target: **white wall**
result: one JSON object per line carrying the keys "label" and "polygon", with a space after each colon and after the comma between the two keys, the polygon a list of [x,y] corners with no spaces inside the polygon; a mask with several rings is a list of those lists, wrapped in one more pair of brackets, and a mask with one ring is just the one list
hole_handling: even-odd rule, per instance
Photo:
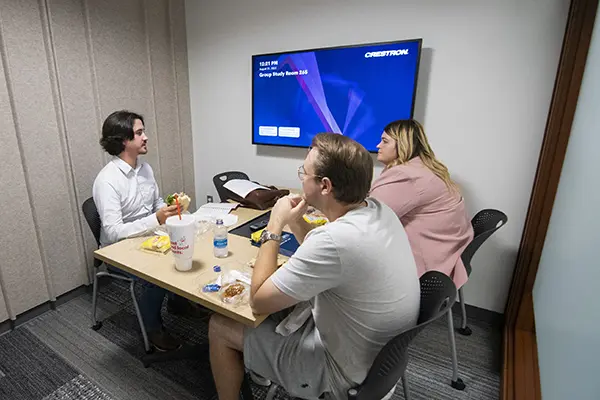
{"label": "white wall", "polygon": [[424,46],[415,116],[424,122],[433,148],[462,186],[471,214],[482,208],[499,208],[509,215],[509,224],[484,245],[474,260],[474,271],[465,290],[467,303],[503,313],[530,196],[565,27],[569,0],[453,1],[326,1],[222,0],[218,2],[191,0],[186,2],[188,49],[197,196],[203,202],[208,194],[216,195],[211,179],[216,173],[236,169],[246,171],[252,179],[270,184],[298,187],[296,172],[306,150],[252,146],[251,141],[251,54],[422,37]]}
{"label": "white wall", "polygon": [[533,292],[536,330],[538,347],[541,387],[544,400],[560,400],[565,399],[594,400],[600,398],[600,381],[597,376],[600,371],[600,309],[598,297],[598,285],[600,281],[600,235],[598,229],[600,225],[600,169],[597,162],[600,157],[600,139],[598,127],[600,122],[600,13],[596,18],[594,32],[569,143],[546,239]]}

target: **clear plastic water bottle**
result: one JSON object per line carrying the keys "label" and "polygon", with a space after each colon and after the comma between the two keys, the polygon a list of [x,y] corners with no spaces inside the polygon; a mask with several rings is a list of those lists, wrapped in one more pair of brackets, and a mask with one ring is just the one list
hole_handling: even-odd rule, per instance
{"label": "clear plastic water bottle", "polygon": [[224,225],[222,219],[216,219],[216,225],[214,231],[214,237],[213,241],[214,249],[214,256],[218,258],[223,258],[228,256],[228,234],[227,229]]}

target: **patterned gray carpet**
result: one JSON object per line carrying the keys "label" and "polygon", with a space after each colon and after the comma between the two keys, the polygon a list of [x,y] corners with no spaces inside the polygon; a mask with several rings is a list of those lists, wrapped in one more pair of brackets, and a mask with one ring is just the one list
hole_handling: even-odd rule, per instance
{"label": "patterned gray carpet", "polygon": [[[140,360],[144,353],[138,326],[126,288],[117,283],[111,283],[101,289],[97,315],[105,321],[98,333],[90,329],[91,295],[85,294],[31,321],[12,332],[0,337],[0,399],[36,400],[81,399],[105,400],[188,399],[216,399],[208,358],[158,363],[144,369]],[[456,336],[460,375],[468,387],[461,392],[450,388],[451,366],[446,321],[438,321],[421,333],[411,346],[407,374],[413,399],[441,400],[460,399],[495,400],[499,398],[500,371],[500,327],[470,318],[469,324],[474,331],[471,337]],[[207,320],[173,317],[164,311],[165,326],[177,336],[192,343],[207,343]],[[256,400],[264,398],[266,391],[263,387],[252,385]],[[403,399],[402,389],[399,385],[393,399]],[[281,390],[275,398],[290,399]]]}
{"label": "patterned gray carpet", "polygon": [[17,329],[0,337],[0,390],[0,399],[47,400],[71,399],[92,400],[113,400],[110,396],[93,383],[80,374],[57,354],[45,345],[26,329]]}

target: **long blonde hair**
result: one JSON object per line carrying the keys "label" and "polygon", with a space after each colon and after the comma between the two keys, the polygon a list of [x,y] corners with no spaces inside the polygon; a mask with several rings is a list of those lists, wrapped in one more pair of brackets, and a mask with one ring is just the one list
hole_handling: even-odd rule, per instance
{"label": "long blonde hair", "polygon": [[451,179],[447,167],[440,161],[436,157],[428,142],[423,126],[415,120],[399,120],[389,123],[384,129],[385,133],[395,140],[398,157],[385,167],[387,168],[403,164],[418,156],[424,165],[443,181],[450,190],[458,190],[456,183]]}

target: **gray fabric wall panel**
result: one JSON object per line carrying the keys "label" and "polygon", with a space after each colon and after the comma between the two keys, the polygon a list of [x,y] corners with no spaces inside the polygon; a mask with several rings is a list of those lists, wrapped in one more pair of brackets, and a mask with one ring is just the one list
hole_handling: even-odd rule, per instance
{"label": "gray fabric wall panel", "polygon": [[85,14],[82,2],[70,0],[48,0],[48,12],[52,37],[57,76],[60,88],[60,99],[69,150],[76,197],[76,212],[79,216],[80,226],[84,241],[86,265],[93,265],[93,251],[97,246],[92,234],[81,212],[81,204],[92,195],[93,182],[98,172],[105,165],[104,153],[99,144],[101,121],[94,93],[92,69],[88,47]]}
{"label": "gray fabric wall panel", "polygon": [[4,294],[0,286],[0,321],[4,321],[8,319],[9,319],[9,317],[4,298]]}
{"label": "gray fabric wall panel", "polygon": [[158,142],[153,101],[152,81],[147,40],[144,8],[142,0],[95,0],[86,2],[88,9],[100,103],[102,120],[113,111],[124,108],[140,113],[144,116],[146,128],[150,139],[148,145],[149,152],[144,158],[153,168],[158,184],[162,189],[161,168],[158,152]]}
{"label": "gray fabric wall panel", "polygon": [[[0,144],[0,189],[19,200],[16,204],[20,208],[0,209],[0,227],[20,227],[18,235],[5,235],[5,245],[0,253],[0,321],[10,318],[90,281],[96,243],[81,212],[81,204],[91,195],[93,182],[98,172],[110,158],[100,147],[101,124],[109,113],[118,109],[128,109],[144,114],[149,138],[149,153],[144,159],[152,165],[163,194],[180,190],[195,194],[185,31],[183,0],[0,0]],[[27,251],[22,251],[22,243],[28,243]]]}
{"label": "gray fabric wall panel", "polygon": [[198,205],[203,204],[206,199],[195,199],[195,185],[194,170],[193,147],[189,85],[187,47],[185,17],[185,7],[184,0],[172,0],[170,3],[170,13],[171,27],[176,76],[177,93],[178,95],[179,127],[181,135],[182,157],[184,189],[187,193],[193,196],[192,203]]}
{"label": "gray fabric wall panel", "polygon": [[163,195],[184,190],[183,179],[181,148],[181,137],[179,127],[176,85],[169,16],[169,5],[167,0],[145,0],[145,8],[149,39],[149,50],[151,61],[152,82],[154,101],[156,112],[156,134],[151,133],[150,141],[158,137],[160,165],[163,178],[161,191]]}
{"label": "gray fabric wall panel", "polygon": [[0,144],[0,187],[5,195],[18,200],[12,203],[12,207],[0,207],[0,225],[6,232],[3,236],[3,242],[0,261],[0,287],[3,292],[2,307],[0,307],[0,321],[5,320],[7,316],[14,320],[16,315],[49,300],[49,295],[43,270],[28,192],[27,183],[12,112],[11,102],[6,79],[8,77],[4,68],[6,57],[4,42],[5,31],[1,23],[6,16],[4,7],[0,7],[0,51],[2,55],[0,65]]}
{"label": "gray fabric wall panel", "polygon": [[28,181],[34,215],[50,297],[53,301],[57,293],[63,293],[81,285],[87,281],[85,273],[80,268],[73,269],[73,265],[83,265],[82,250],[78,245],[79,228],[73,212],[72,184],[70,182],[69,169],[57,120],[57,111],[49,68],[52,62],[47,53],[40,5],[44,3],[36,0],[24,0],[10,3],[10,7],[3,7],[2,14],[3,37],[7,57],[7,67],[10,75],[14,108],[12,112],[16,115],[17,133],[21,139],[23,159],[28,171]]}

